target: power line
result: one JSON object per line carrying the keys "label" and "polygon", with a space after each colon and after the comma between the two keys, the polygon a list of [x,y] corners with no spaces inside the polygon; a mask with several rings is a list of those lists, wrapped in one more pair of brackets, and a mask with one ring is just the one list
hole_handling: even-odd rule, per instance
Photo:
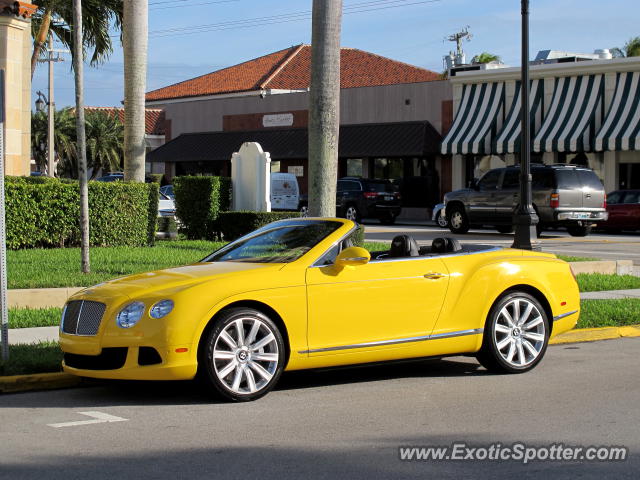
{"label": "power line", "polygon": [[[173,9],[177,8],[176,5],[176,1],[184,1],[182,2],[190,1],[194,0],[174,0],[169,2],[163,2],[151,3],[148,5],[157,5],[169,3],[173,5],[168,5],[160,6],[152,8],[149,8],[150,11],[168,9]],[[202,6],[208,5],[228,3],[233,3],[241,1],[239,0],[218,0],[216,1],[212,1],[190,4],[186,5],[189,7]]]}
{"label": "power line", "polygon": [[[213,24],[206,24],[153,31],[149,33],[150,38],[159,38],[172,35],[179,32],[183,35],[187,35],[215,31],[244,28],[250,28],[306,20],[311,19],[311,11],[305,11],[301,12],[295,12],[287,14],[224,22]],[[437,3],[442,0],[424,0],[420,1],[402,0],[379,0],[377,1],[362,2],[345,7],[343,14],[363,13],[424,4]]]}

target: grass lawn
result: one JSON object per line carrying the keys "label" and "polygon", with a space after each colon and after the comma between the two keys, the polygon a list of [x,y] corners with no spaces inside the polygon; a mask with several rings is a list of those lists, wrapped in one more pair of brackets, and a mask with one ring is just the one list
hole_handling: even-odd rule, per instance
{"label": "grass lawn", "polygon": [[598,258],[586,257],[575,256],[557,255],[558,258],[567,262],[578,262],[591,261],[595,261],[599,260]]}
{"label": "grass lawn", "polygon": [[52,326],[59,326],[61,319],[62,308],[45,308],[41,309],[19,308],[11,308],[9,311],[9,328],[26,328]]}
{"label": "grass lawn", "polygon": [[581,300],[581,314],[576,328],[588,328],[614,326],[623,326],[640,324],[640,299],[609,299],[605,300]]}
{"label": "grass lawn", "polygon": [[637,289],[640,288],[640,277],[629,275],[610,275],[593,273],[595,274],[578,274],[577,277],[578,284],[581,292],[586,292],[612,290]]}
{"label": "grass lawn", "polygon": [[[80,274],[80,248],[36,249],[28,249],[8,252],[8,289],[57,287],[90,286],[111,279],[130,274],[189,264],[198,261],[226,243],[220,242],[198,241],[160,241],[153,247],[96,247],[91,249],[91,273],[86,275]],[[389,244],[375,242],[367,242],[364,247],[372,251],[389,249]]]}
{"label": "grass lawn", "polygon": [[0,359],[0,376],[16,375],[37,373],[56,372],[62,370],[61,364],[63,355],[58,343],[56,342],[41,342],[36,344],[14,345],[10,345],[10,355],[8,363],[4,363]]}

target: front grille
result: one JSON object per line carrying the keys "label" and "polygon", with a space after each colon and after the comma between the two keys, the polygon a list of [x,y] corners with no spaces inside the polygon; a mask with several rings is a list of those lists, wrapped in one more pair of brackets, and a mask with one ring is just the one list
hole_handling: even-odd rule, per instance
{"label": "front grille", "polygon": [[78,301],[70,301],[65,307],[62,323],[62,331],[67,334],[73,335],[92,336],[96,335],[99,329],[102,318],[106,309],[106,305],[99,302],[84,300]]}
{"label": "front grille", "polygon": [[67,353],[64,354],[64,361],[66,366],[79,369],[90,370],[113,370],[122,368],[125,365],[128,349],[127,347],[116,347],[114,348],[104,348],[100,354],[96,356]]}

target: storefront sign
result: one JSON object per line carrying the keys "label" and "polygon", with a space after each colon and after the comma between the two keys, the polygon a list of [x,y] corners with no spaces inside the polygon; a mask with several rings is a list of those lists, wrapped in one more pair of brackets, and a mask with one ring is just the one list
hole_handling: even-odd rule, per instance
{"label": "storefront sign", "polygon": [[293,174],[297,177],[303,177],[304,175],[304,166],[289,166],[288,169],[288,173],[292,173]]}
{"label": "storefront sign", "polygon": [[282,114],[272,114],[264,115],[262,123],[264,128],[271,127],[283,127],[292,126],[294,121],[294,117],[292,113],[284,113]]}

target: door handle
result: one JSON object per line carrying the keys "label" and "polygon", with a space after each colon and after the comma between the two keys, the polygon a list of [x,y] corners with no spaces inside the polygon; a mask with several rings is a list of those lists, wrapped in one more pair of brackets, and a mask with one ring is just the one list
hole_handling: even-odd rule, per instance
{"label": "door handle", "polygon": [[449,276],[447,274],[434,272],[431,272],[424,275],[424,278],[434,280]]}
{"label": "door handle", "polygon": [[590,193],[586,193],[588,194],[585,194],[586,199],[587,198],[591,198],[592,195]]}

